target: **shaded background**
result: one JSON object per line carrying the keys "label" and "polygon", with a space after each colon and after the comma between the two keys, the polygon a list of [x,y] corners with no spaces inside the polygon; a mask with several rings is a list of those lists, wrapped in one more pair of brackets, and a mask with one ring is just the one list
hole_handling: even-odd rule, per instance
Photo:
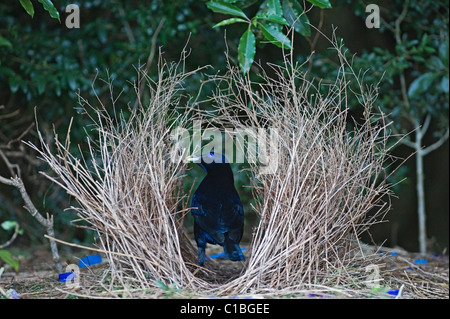
{"label": "shaded background", "polygon": [[[159,46],[167,61],[178,61],[181,51],[186,45],[190,52],[186,66],[188,71],[200,66],[211,64],[210,75],[226,69],[225,52],[228,48],[231,58],[237,65],[237,44],[245,26],[235,24],[225,28],[211,28],[225,16],[209,11],[205,1],[194,0],[170,1],[84,1],[77,3],[80,7],[81,25],[79,29],[68,29],[64,23],[68,14],[63,11],[71,1],[53,1],[61,16],[61,23],[54,19],[36,2],[34,18],[30,17],[16,0],[7,0],[0,3],[0,149],[13,164],[18,164],[29,194],[40,212],[54,214],[56,237],[75,243],[90,243],[95,234],[73,226],[71,222],[76,216],[67,208],[76,204],[66,193],[37,172],[49,170],[21,140],[28,140],[37,143],[35,119],[35,106],[40,130],[49,142],[54,131],[61,136],[65,136],[71,117],[74,117],[71,133],[73,153],[78,153],[77,143],[83,148],[87,134],[91,134],[88,117],[78,114],[77,93],[93,101],[94,92],[108,104],[109,94],[108,87],[101,79],[113,78],[115,91],[123,93],[117,105],[125,110],[136,99],[131,83],[136,80],[136,68],[147,62],[153,48],[155,55],[148,72],[156,77]],[[365,25],[365,4],[361,1],[331,1],[333,8],[325,10],[314,8],[308,13],[309,21],[330,37],[334,25],[338,37],[343,39],[350,53],[356,53],[355,66],[374,71],[365,80],[376,82],[387,71],[380,87],[379,104],[394,105],[398,102],[398,82],[395,75],[384,69],[384,63],[391,53],[400,55],[392,34],[384,29],[368,29]],[[418,251],[417,201],[415,187],[415,160],[412,156],[392,178],[396,197],[392,198],[392,209],[386,217],[387,222],[371,227],[372,238],[378,244],[402,247],[409,251]],[[449,217],[449,164],[448,139],[442,147],[425,157],[427,227],[430,251],[440,253],[448,247]],[[448,28],[448,5],[445,1],[422,4],[418,1],[411,1],[410,15],[405,22],[406,34],[419,47],[424,33],[431,33],[427,45],[437,48],[442,38],[434,35]],[[48,242],[43,238],[44,229],[23,209],[22,199],[16,189],[0,184],[0,223],[6,220],[17,220],[25,231],[13,245],[31,247],[39,247]],[[312,46],[317,31],[313,31],[309,39],[295,34],[295,60],[305,61],[313,49],[316,53],[310,74],[325,79],[332,79],[335,65],[328,49],[329,43],[322,37]],[[429,145],[439,138],[431,133],[438,132],[448,123],[448,95],[431,90],[422,97],[432,105],[443,105],[429,110],[435,116],[424,144]],[[251,227],[257,219],[250,206],[251,192],[243,186],[249,184],[245,174],[237,174],[242,166],[235,164],[236,182],[246,209],[246,240],[250,240]],[[428,59],[435,53],[423,50],[423,61],[404,61],[408,84],[425,70]],[[262,44],[257,50],[255,61],[278,63],[282,61],[281,49],[269,44]],[[391,23],[401,10],[405,1],[373,1],[380,5],[382,18]],[[197,74],[185,83],[186,93],[195,96],[205,75]],[[192,181],[199,181],[204,174],[199,167],[191,167],[186,184],[186,192],[190,189]],[[394,151],[393,155],[405,158],[411,155],[411,149],[400,145]],[[0,158],[0,176],[11,177],[5,161]],[[12,234],[0,228],[0,243],[5,242]],[[254,16],[257,6],[247,8],[250,16]],[[375,47],[384,50],[374,55]],[[359,110],[355,107],[352,114],[356,117]],[[255,65],[253,72],[259,72]]]}

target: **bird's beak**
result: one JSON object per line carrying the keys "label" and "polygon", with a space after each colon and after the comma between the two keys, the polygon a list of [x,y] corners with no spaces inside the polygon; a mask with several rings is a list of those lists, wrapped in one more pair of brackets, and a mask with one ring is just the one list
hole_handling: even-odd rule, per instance
{"label": "bird's beak", "polygon": [[186,160],[192,162],[197,163],[201,161],[201,157],[200,156],[190,155],[192,156],[188,156],[187,155]]}

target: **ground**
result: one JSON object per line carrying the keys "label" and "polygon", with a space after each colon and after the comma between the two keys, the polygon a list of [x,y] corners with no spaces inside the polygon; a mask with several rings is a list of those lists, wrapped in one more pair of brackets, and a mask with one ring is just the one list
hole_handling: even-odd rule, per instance
{"label": "ground", "polygon": [[[395,298],[395,292],[400,290],[401,298],[419,298],[424,299],[449,298],[449,255],[429,255],[422,257],[415,253],[409,253],[399,249],[387,249],[379,253],[386,254],[385,263],[378,265],[382,281],[380,287],[372,286],[370,293],[366,292],[360,295],[353,290],[332,293],[325,291],[303,291],[284,296],[290,298],[375,298]],[[54,269],[50,252],[44,248],[28,250],[15,250],[14,254],[20,262],[19,272],[15,272],[9,265],[3,265],[0,260],[0,268],[4,266],[4,271],[0,278],[0,299],[7,297],[2,294],[12,288],[24,299],[41,298],[76,298],[83,297],[82,290],[67,290],[65,284],[58,281],[58,274]],[[213,280],[218,283],[237,277],[244,264],[238,262],[232,262],[215,259],[209,262],[215,273],[205,280]],[[184,298],[197,297],[193,294],[173,290],[169,287],[162,287],[161,291],[148,292],[144,297],[155,298],[165,297]],[[84,251],[78,251],[75,257],[62,253],[63,268],[70,263],[76,263],[83,254],[92,254],[92,252]],[[105,262],[99,265],[93,266],[88,270],[82,269],[82,271],[89,271],[91,275],[100,275],[106,267]],[[210,247],[208,255],[216,254],[221,252],[221,247]],[[107,293],[99,291],[97,296],[91,297],[109,297]],[[120,296],[120,293],[113,296]],[[371,275],[371,270],[367,273]],[[387,294],[388,289],[391,294]]]}

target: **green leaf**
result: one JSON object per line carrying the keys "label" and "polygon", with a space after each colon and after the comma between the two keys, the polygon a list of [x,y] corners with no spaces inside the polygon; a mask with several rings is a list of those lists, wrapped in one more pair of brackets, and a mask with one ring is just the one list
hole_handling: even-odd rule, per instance
{"label": "green leaf", "polygon": [[42,95],[40,94],[44,93],[46,85],[46,80],[44,78],[40,78],[37,82],[37,90],[39,95]]}
{"label": "green leaf", "polygon": [[239,42],[238,51],[238,58],[240,66],[244,74],[245,74],[249,71],[252,64],[254,60],[254,56],[256,51],[256,45],[255,36],[249,27],[248,29],[241,37]]}
{"label": "green leaf", "polygon": [[447,67],[449,66],[449,42],[447,38],[446,41],[442,42],[439,47],[439,56],[444,65]]}
{"label": "green leaf", "polygon": [[10,231],[8,230],[12,230],[16,227],[17,223],[16,221],[7,221],[9,220],[5,221],[1,224],[1,227],[5,230]]}
{"label": "green leaf", "polygon": [[238,16],[248,20],[248,19],[244,12],[236,6],[222,1],[212,0],[207,3],[207,7],[214,12],[219,13],[232,15],[234,16]]}
{"label": "green leaf", "polygon": [[320,8],[332,8],[331,3],[330,4],[329,0],[307,0],[307,1],[316,6]]}
{"label": "green leaf", "polygon": [[294,27],[294,30],[304,36],[309,36],[311,32],[310,26],[309,25],[309,21],[308,17],[304,13],[303,8],[299,5],[297,1],[293,0],[283,0],[282,5],[283,13],[285,18],[290,25]]}
{"label": "green leaf", "polygon": [[155,282],[156,286],[157,286],[161,289],[166,291],[170,289],[171,288],[162,281],[160,280],[155,280]]}
{"label": "green leaf", "polygon": [[430,69],[436,71],[442,71],[446,68],[443,61],[437,56],[433,55],[435,56],[431,56],[430,58],[427,62],[428,69]]}
{"label": "green leaf", "polygon": [[281,32],[273,28],[269,25],[263,24],[265,23],[259,23],[263,36],[273,44],[281,48],[290,49],[291,49],[291,42],[289,38]]}
{"label": "green leaf", "polygon": [[408,94],[409,97],[413,97],[417,95],[418,94],[423,93],[429,89],[432,83],[439,74],[434,72],[428,72],[423,74],[417,78],[411,83],[409,87]]}
{"label": "green leaf", "polygon": [[283,25],[289,26],[289,24],[283,17],[275,15],[256,15],[255,18],[263,20],[265,20]]}
{"label": "green leaf", "polygon": [[[258,22],[258,18],[259,20],[263,19],[268,21],[267,17],[274,17],[276,16],[284,19],[283,16],[280,1],[278,0],[274,1],[266,0],[261,3],[261,4],[255,16],[252,20],[254,27],[257,27]],[[282,31],[283,25],[278,23],[270,23],[273,27],[280,31]]]}
{"label": "green leaf", "polygon": [[449,93],[449,75],[448,73],[442,77],[441,84],[440,83],[441,87],[441,91],[445,93]]}
{"label": "green leaf", "polygon": [[275,15],[281,17],[282,15],[282,8],[280,2],[280,0],[267,0],[267,9],[266,14],[269,15]]}
{"label": "green leaf", "polygon": [[59,13],[53,4],[51,0],[38,0],[38,2],[42,4],[45,10],[48,11],[51,17],[54,18],[58,19],[59,22],[61,22]]}
{"label": "green leaf", "polygon": [[0,250],[0,259],[2,260],[13,267],[16,272],[19,270],[19,262],[15,260],[12,258],[12,254],[9,251],[5,250]]}
{"label": "green leaf", "polygon": [[20,0],[20,2],[22,6],[26,11],[33,19],[34,16],[34,9],[33,5],[30,0]]}
{"label": "green leaf", "polygon": [[227,3],[234,3],[240,8],[246,8],[252,5],[253,4],[259,0],[220,0]]}
{"label": "green leaf", "polygon": [[8,81],[10,88],[11,92],[13,93],[17,92],[19,88],[19,83],[20,85],[18,78],[14,75],[9,77]]}
{"label": "green leaf", "polygon": [[0,35],[0,46],[6,46],[10,48],[12,48],[12,45],[10,41]]}
{"label": "green leaf", "polygon": [[68,79],[68,83],[71,90],[75,90],[77,89],[77,85],[76,78],[73,76],[69,76]]}
{"label": "green leaf", "polygon": [[219,27],[236,23],[242,23],[242,22],[246,23],[249,22],[245,20],[240,18],[231,18],[222,21],[214,25],[213,28]]}

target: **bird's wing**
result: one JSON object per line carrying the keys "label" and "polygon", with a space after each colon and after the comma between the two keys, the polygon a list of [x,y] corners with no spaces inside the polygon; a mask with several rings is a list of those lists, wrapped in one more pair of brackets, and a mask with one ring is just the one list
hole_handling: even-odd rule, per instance
{"label": "bird's wing", "polygon": [[234,214],[241,216],[244,216],[244,212],[242,203],[239,202],[234,205],[233,210]]}
{"label": "bird's wing", "polygon": [[231,240],[236,243],[239,243],[241,239],[243,234],[244,214],[242,203],[238,203],[234,204],[232,214],[233,218],[230,218],[229,231],[228,235]]}
{"label": "bird's wing", "polygon": [[206,197],[195,193],[193,197],[191,207],[191,211],[194,217],[194,222],[216,242],[222,244],[224,240],[224,231],[221,227],[219,220],[220,213],[222,208],[222,204],[217,204],[209,203]]}
{"label": "bird's wing", "polygon": [[202,196],[199,196],[196,192],[193,196],[191,206],[191,211],[194,216],[206,216],[206,213],[203,208],[201,202],[201,198],[198,198]]}

